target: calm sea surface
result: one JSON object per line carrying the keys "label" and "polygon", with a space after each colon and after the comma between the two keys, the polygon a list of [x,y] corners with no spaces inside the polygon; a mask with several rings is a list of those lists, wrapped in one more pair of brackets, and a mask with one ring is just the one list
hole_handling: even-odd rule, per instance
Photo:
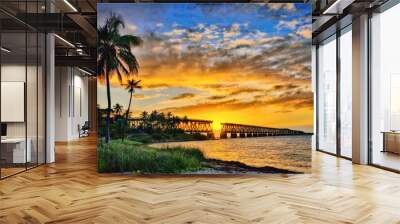
{"label": "calm sea surface", "polygon": [[204,153],[206,157],[216,159],[228,161],[238,161],[246,164],[252,166],[260,167],[265,166],[270,166],[283,169],[300,172],[309,172],[311,165],[311,136],[277,136],[275,137],[238,138],[234,139],[225,139],[202,141],[163,143],[151,144],[155,147],[179,146],[199,148]]}

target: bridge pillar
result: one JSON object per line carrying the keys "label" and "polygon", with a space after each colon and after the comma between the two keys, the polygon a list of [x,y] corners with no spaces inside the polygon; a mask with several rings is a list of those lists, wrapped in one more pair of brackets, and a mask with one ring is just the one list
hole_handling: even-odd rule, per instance
{"label": "bridge pillar", "polygon": [[237,138],[237,133],[231,133],[231,138]]}
{"label": "bridge pillar", "polygon": [[241,138],[245,138],[246,136],[246,134],[244,133],[240,133],[239,136]]}
{"label": "bridge pillar", "polygon": [[220,134],[220,138],[222,139],[226,139],[227,137],[227,133],[224,132]]}

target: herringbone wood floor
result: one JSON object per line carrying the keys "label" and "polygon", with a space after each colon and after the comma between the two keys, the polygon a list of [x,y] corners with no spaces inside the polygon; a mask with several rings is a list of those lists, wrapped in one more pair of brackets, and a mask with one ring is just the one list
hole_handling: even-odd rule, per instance
{"label": "herringbone wood floor", "polygon": [[94,138],[87,138],[81,141],[57,145],[57,163],[40,167],[10,178],[0,181],[0,223],[173,223],[330,223],[400,223],[400,175],[368,166],[352,165],[349,161],[316,152],[313,153],[313,173],[301,175],[276,175],[229,177],[138,177],[118,175],[100,175],[96,173],[96,147]]}

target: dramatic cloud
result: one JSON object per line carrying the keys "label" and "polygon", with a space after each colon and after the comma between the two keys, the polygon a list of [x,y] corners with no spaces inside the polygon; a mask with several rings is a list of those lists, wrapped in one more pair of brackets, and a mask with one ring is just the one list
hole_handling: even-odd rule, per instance
{"label": "dramatic cloud", "polygon": [[[292,3],[278,4],[221,4],[220,8],[213,4],[187,4],[179,8],[164,5],[157,11],[144,6],[133,6],[129,11],[118,9],[131,26],[125,28],[124,33],[131,32],[138,35],[144,40],[142,46],[134,48],[133,51],[140,64],[139,75],[143,89],[137,91],[133,105],[135,115],[144,110],[157,110],[200,119],[210,119],[218,121],[265,125],[281,127],[296,126],[308,126],[311,131],[313,108],[313,95],[311,91],[311,19],[309,10]],[[110,82],[115,89],[121,86],[115,75]],[[98,80],[103,85],[105,80]]]}
{"label": "dramatic cloud", "polygon": [[132,96],[136,99],[144,99],[145,97],[145,95],[143,94],[135,94]]}
{"label": "dramatic cloud", "polygon": [[267,2],[266,6],[270,9],[275,11],[282,10],[290,11],[291,12],[296,11],[296,8],[294,4],[292,3],[278,3],[268,4]]}
{"label": "dramatic cloud", "polygon": [[234,96],[239,95],[245,93],[253,93],[260,92],[264,91],[262,89],[246,88],[243,88],[235,90],[230,93],[229,92],[229,96]]}
{"label": "dramatic cloud", "polygon": [[227,98],[227,96],[223,95],[217,95],[209,97],[206,99],[213,100],[219,100]]}
{"label": "dramatic cloud", "polygon": [[300,22],[299,20],[295,19],[294,19],[290,21],[280,21],[277,26],[277,29],[285,29],[283,28],[291,29],[291,30],[295,29]]}
{"label": "dramatic cloud", "polygon": [[129,34],[136,33],[137,29],[137,26],[133,24],[125,24],[125,30],[124,28],[122,33],[125,34]]}
{"label": "dramatic cloud", "polygon": [[296,85],[290,83],[288,84],[283,84],[285,85],[279,84],[274,86],[273,89],[276,90],[286,90],[295,89],[299,87],[300,86]]}
{"label": "dramatic cloud", "polygon": [[312,33],[311,26],[309,25],[305,25],[301,27],[297,30],[296,34],[297,34],[303,37],[308,39],[312,37]]}
{"label": "dramatic cloud", "polygon": [[172,100],[175,100],[186,99],[195,97],[196,95],[192,93],[183,93],[181,94],[180,94],[172,98]]}

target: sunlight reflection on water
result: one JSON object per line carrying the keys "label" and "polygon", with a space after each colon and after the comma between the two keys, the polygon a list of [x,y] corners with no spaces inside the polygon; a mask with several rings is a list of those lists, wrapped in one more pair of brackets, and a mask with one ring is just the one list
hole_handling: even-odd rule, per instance
{"label": "sunlight reflection on water", "polygon": [[256,167],[268,166],[300,172],[309,172],[311,165],[311,136],[277,136],[273,137],[242,138],[230,139],[224,139],[204,141],[177,142],[169,143],[162,143],[152,144],[151,146],[157,147],[174,146],[179,146],[199,148],[204,153],[206,157],[228,161],[238,161],[251,166],[258,166]]}

